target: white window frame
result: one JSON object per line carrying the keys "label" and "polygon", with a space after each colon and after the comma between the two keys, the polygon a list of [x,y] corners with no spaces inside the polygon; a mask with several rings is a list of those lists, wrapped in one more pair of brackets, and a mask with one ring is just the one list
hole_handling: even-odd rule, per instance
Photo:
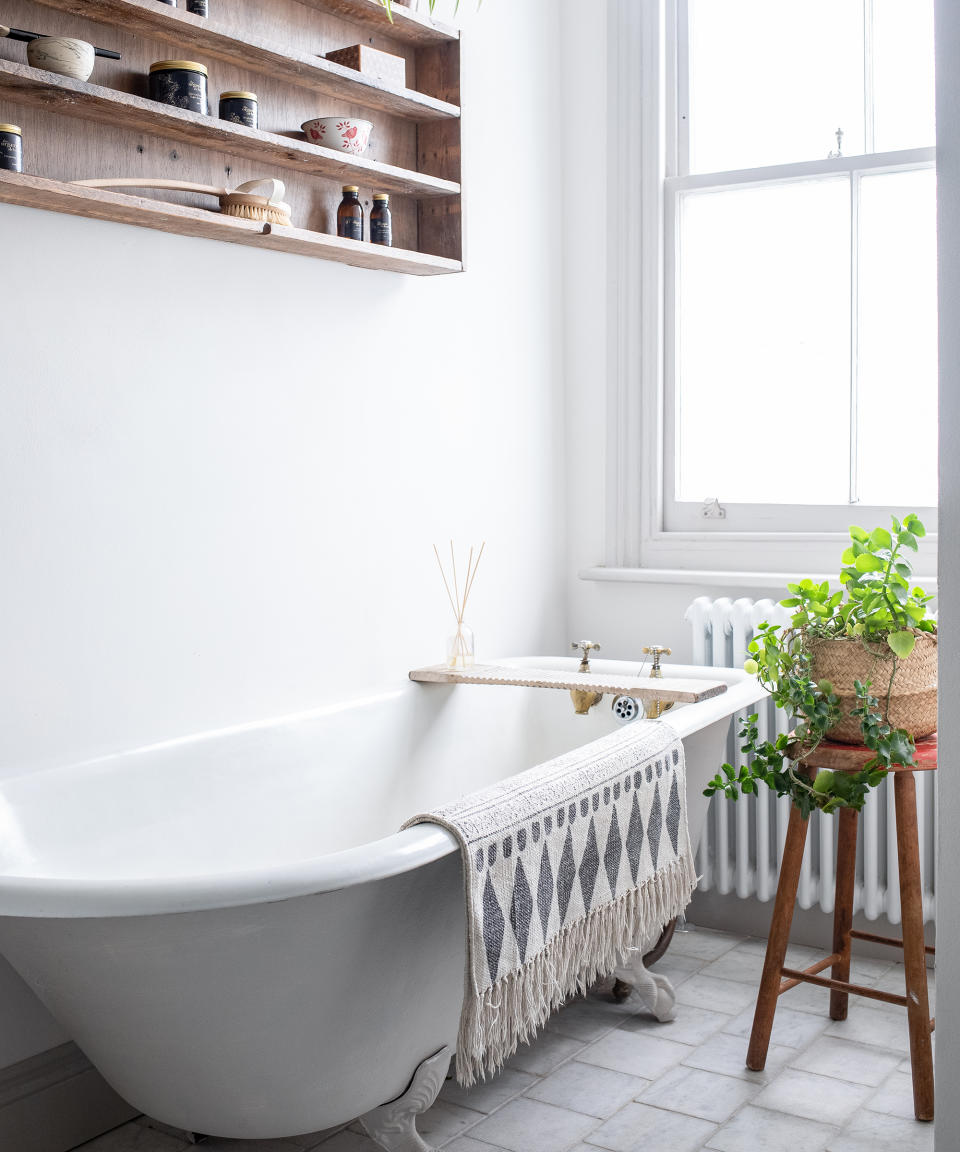
{"label": "white window frame", "polygon": [[[888,511],[898,515],[916,510],[931,531],[917,567],[919,576],[936,572],[936,510],[856,505],[813,509],[781,505],[724,505],[724,519],[703,519],[700,506],[671,504],[665,492],[665,468],[674,468],[673,346],[676,279],[672,256],[676,249],[676,205],[683,192],[734,182],[768,183],[827,174],[850,174],[852,192],[862,173],[930,167],[935,163],[935,148],[803,162],[743,172],[677,176],[679,148],[687,146],[678,127],[684,124],[681,92],[687,87],[677,82],[685,0],[610,0],[608,8],[610,138],[618,142],[609,159],[609,213],[612,222],[608,254],[610,376],[608,389],[607,500],[605,568],[626,572],[647,569],[713,572],[826,573],[836,570],[849,522],[880,523]],[[776,530],[791,515],[792,531]]]}

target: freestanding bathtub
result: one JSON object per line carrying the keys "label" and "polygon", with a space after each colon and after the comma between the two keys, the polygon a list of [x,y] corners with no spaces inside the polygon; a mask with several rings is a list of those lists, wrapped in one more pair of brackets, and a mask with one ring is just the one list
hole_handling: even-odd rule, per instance
{"label": "freestanding bathtub", "polygon": [[[567,692],[532,688],[409,684],[394,692],[272,722],[217,732],[6,780],[0,786],[0,949],[115,1089],[135,1107],[178,1129],[239,1138],[283,1137],[336,1126],[404,1095],[419,1064],[455,1042],[464,978],[464,915],[459,853],[449,833],[429,824],[397,832],[404,818],[602,736],[615,725],[608,696],[587,716],[575,715]],[[666,674],[724,680],[726,693],[667,714],[686,744],[690,833],[696,845],[707,806],[701,790],[724,757],[730,717],[765,695],[755,680],[740,671],[671,666]],[[509,663],[574,670],[577,660],[529,659]],[[595,660],[596,671],[635,674],[639,664]]]}

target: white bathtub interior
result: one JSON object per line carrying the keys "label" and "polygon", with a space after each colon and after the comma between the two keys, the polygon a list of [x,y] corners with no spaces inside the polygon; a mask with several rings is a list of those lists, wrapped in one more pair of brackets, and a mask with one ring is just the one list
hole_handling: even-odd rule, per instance
{"label": "white bathtub interior", "polygon": [[[275,722],[180,740],[90,762],[12,778],[0,785],[0,877],[90,880],[169,878],[268,869],[351,849],[392,835],[408,817],[532,766],[611,731],[616,725],[608,696],[586,716],[575,715],[567,692],[516,687],[408,685],[390,694],[353,701]],[[677,704],[665,717],[688,741],[704,720],[724,719],[733,709],[725,696],[693,706]],[[677,675],[728,679],[743,692],[743,673],[675,666]],[[502,663],[571,669],[575,659],[526,658]],[[641,671],[642,664],[595,662],[596,670],[629,675]]]}

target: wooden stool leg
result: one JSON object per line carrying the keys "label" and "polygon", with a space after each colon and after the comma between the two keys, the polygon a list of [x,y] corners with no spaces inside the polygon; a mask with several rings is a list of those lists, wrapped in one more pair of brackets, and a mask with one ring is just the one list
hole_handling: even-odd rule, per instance
{"label": "wooden stool leg", "polygon": [[923,928],[923,916],[915,785],[913,772],[904,771],[896,773],[894,782],[906,991],[914,1096],[915,1115],[918,1120],[932,1120],[934,1116],[934,1082]]}
{"label": "wooden stool leg", "polygon": [[748,1069],[758,1071],[764,1069],[778,998],[782,969],[788,944],[809,822],[803,819],[798,808],[792,805],[765,958],[746,1063]]}
{"label": "wooden stool leg", "polygon": [[[833,979],[848,982],[850,977],[851,941],[849,934],[852,924],[856,861],[858,818],[858,811],[845,807],[838,812],[838,832],[833,942],[833,952],[842,958],[832,968],[831,975]],[[834,1021],[847,1019],[849,996],[847,992],[834,989],[830,994],[830,1016]]]}

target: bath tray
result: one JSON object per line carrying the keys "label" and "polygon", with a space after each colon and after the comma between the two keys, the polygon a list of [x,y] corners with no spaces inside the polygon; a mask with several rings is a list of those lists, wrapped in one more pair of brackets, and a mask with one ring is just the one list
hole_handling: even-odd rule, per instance
{"label": "bath tray", "polygon": [[595,673],[562,672],[553,670],[491,665],[475,665],[467,670],[455,670],[442,664],[410,671],[409,679],[419,682],[453,684],[457,683],[536,687],[558,689],[587,689],[603,693],[680,703],[694,703],[726,693],[727,683],[705,679],[673,678],[654,679],[634,676],[613,676]]}

